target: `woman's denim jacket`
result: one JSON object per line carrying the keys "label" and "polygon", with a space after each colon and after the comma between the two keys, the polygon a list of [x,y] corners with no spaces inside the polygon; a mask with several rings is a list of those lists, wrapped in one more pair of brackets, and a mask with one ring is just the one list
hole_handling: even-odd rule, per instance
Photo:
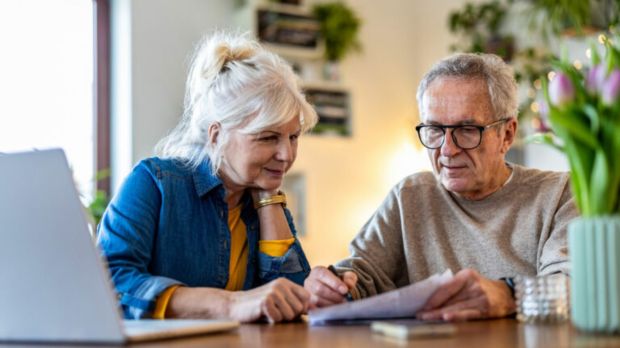
{"label": "woman's denim jacket", "polygon": [[[231,238],[228,223],[228,207],[224,199],[224,190],[221,180],[211,172],[209,163],[205,162],[194,171],[179,161],[170,159],[152,158],[142,161],[136,166],[108,207],[98,228],[98,243],[107,261],[125,318],[140,318],[151,317],[159,294],[172,285],[178,284],[191,287],[210,287],[223,289],[228,282]],[[251,289],[280,277],[285,277],[301,285],[311,269],[297,238],[284,257],[272,257],[260,252],[258,247],[260,236],[258,216],[252,204],[251,196],[247,193],[242,198],[243,207],[241,217],[247,228],[247,239],[249,251],[246,277],[243,289]],[[284,209],[292,233],[296,235],[290,212]]]}

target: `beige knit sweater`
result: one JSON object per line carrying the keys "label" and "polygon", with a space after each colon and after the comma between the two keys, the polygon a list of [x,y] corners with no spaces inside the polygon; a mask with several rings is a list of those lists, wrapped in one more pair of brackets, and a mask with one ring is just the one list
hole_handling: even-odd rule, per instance
{"label": "beige knit sweater", "polygon": [[448,268],[455,272],[465,268],[472,268],[491,279],[520,275],[539,275],[560,272],[569,274],[566,231],[568,222],[578,215],[570,191],[568,174],[536,170],[512,164],[513,170],[512,178],[500,189],[481,201],[470,201],[456,196],[445,190],[430,171],[408,176],[392,189],[386,199],[353,240],[350,246],[351,257],[336,264],[340,271],[353,269],[359,275],[358,290],[362,298],[414,283]]}

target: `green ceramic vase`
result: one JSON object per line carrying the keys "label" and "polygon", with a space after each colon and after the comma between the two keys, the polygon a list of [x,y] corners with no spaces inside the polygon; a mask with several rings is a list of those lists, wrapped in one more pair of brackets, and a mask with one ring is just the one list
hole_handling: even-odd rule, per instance
{"label": "green ceramic vase", "polygon": [[580,330],[594,332],[620,333],[620,215],[613,215],[590,218],[578,218],[571,222],[568,228],[569,238],[569,250],[571,261],[571,312],[573,324]]}

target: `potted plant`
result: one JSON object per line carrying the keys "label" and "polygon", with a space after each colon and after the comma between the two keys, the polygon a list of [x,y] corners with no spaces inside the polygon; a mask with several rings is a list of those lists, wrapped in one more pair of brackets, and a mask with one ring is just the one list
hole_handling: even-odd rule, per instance
{"label": "potted plant", "polygon": [[591,331],[620,332],[620,44],[617,38],[605,40],[605,56],[600,58],[595,47],[591,49],[592,66],[588,69],[579,70],[567,61],[557,61],[555,76],[547,86],[545,82],[543,88],[547,105],[547,114],[554,133],[540,138],[564,152],[569,160],[572,191],[581,216],[569,224],[569,250],[572,268],[571,297],[573,322],[579,329]]}
{"label": "potted plant", "polygon": [[[91,222],[94,230],[95,230],[101,219],[106,208],[110,201],[110,198],[105,190],[96,189],[94,196],[86,208],[90,216]],[[95,181],[96,183],[109,177],[111,173],[109,169],[104,169],[97,172],[95,176]]]}
{"label": "potted plant", "polygon": [[[361,21],[352,9],[342,2],[327,2],[325,3],[319,3],[313,6],[313,14],[320,23],[320,32],[325,44],[325,58],[328,63],[326,66],[337,67],[337,62],[341,61],[349,52],[361,50],[361,45],[358,39],[359,29],[361,25]],[[337,79],[337,74],[332,73],[328,73],[328,79]]]}
{"label": "potted plant", "polygon": [[500,30],[509,8],[504,4],[495,0],[490,2],[480,3],[466,3],[461,10],[451,12],[449,16],[448,25],[451,32],[461,37],[460,44],[456,44],[451,46],[452,51],[480,52],[497,54],[505,60],[510,61],[514,52],[514,38],[512,35],[502,34]]}
{"label": "potted plant", "polygon": [[530,9],[529,13],[532,27],[537,27],[541,30],[545,37],[551,34],[582,35],[603,30],[616,25],[620,22],[620,0],[530,0]]}

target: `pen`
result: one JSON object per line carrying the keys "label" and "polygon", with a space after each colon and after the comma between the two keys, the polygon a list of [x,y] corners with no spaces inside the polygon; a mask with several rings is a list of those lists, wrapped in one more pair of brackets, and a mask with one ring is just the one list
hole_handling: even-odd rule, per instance
{"label": "pen", "polygon": [[[336,276],[340,278],[340,277],[335,268],[333,265],[329,265],[327,268],[328,270]],[[353,301],[353,296],[352,298],[351,292],[347,292],[347,293],[345,296],[346,301],[350,302]]]}

